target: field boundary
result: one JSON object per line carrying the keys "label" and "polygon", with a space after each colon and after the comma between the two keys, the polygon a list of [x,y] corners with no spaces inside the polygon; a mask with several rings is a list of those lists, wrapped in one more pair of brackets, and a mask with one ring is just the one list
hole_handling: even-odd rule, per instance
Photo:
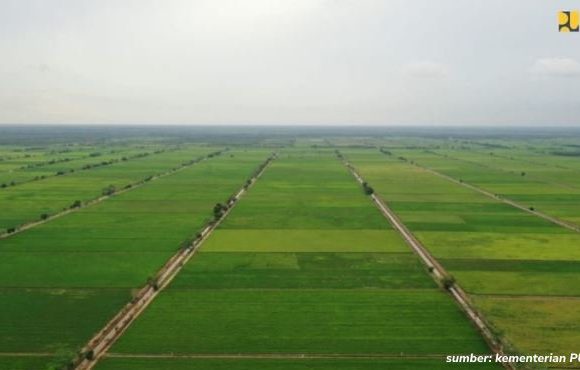
{"label": "field boundary", "polygon": [[233,353],[201,354],[135,354],[113,353],[108,353],[103,357],[110,358],[137,358],[146,359],[150,358],[167,359],[444,359],[447,354],[371,354],[359,354],[355,353],[351,354],[347,353],[343,354],[333,353]]}
{"label": "field boundary", "polygon": [[580,226],[570,223],[536,210],[530,208],[510,199],[491,192],[470,183],[464,182],[466,181],[456,179],[450,176],[415,162],[414,165],[419,168],[449,181],[467,188],[493,199],[509,205],[516,208],[546,220],[554,224],[576,232],[580,232]]}
{"label": "field boundary", "polygon": [[[49,175],[45,175],[14,183],[0,190],[10,189],[22,185],[34,182],[41,181],[57,177],[69,175],[74,173],[92,170],[98,168],[106,167],[117,164],[124,163],[132,160],[139,159],[169,152],[180,150],[182,148],[176,147],[167,149],[138,153],[131,156],[123,156],[114,158],[107,161],[103,161],[90,164],[88,168],[83,167],[77,168],[60,173],[60,171]],[[86,160],[92,157],[89,155],[86,156],[65,161],[59,161],[52,163],[46,162],[41,166],[35,166],[30,168],[39,168],[65,163],[69,164],[78,161]],[[24,167],[19,167],[17,171],[28,169]],[[124,152],[113,153],[111,154],[119,154]],[[98,159],[99,156],[93,158]]]}
{"label": "field boundary", "polygon": [[14,231],[10,232],[6,231],[0,234],[0,240],[5,239],[12,236],[48,222],[79,210],[95,205],[112,197],[141,187],[149,182],[174,174],[200,162],[210,159],[223,153],[228,151],[230,149],[227,148],[212,152],[192,160],[161,173],[156,174],[126,185],[125,187],[111,194],[103,195],[97,197],[83,202],[79,205],[75,207],[70,207],[58,212],[49,215],[44,219],[27,222],[16,227]]}
{"label": "field boundary", "polygon": [[[427,150],[426,152],[439,157],[469,164],[473,166],[481,167],[495,171],[500,172],[514,176],[516,173],[515,171],[499,167],[495,167],[491,165],[479,162],[475,160],[462,158],[456,156],[444,155],[431,150]],[[545,178],[532,175],[527,175],[529,179],[535,181],[551,186],[555,186],[572,190],[580,190],[577,186],[565,183],[553,182],[546,179]],[[520,161],[523,162],[522,160],[517,160],[506,156],[498,155],[494,154],[494,158],[495,157],[501,158],[516,162]],[[533,163],[536,165],[540,165],[546,168],[552,167],[549,165],[545,164]],[[477,152],[478,154],[482,154],[481,152]]]}
{"label": "field boundary", "polygon": [[139,316],[156,297],[174,278],[197,251],[202,244],[229,214],[240,198],[261,176],[276,156],[273,152],[258,168],[241,188],[227,201],[227,208],[220,217],[208,223],[191,243],[187,244],[168,260],[164,266],[159,270],[155,277],[149,281],[147,285],[140,289],[134,298],[128,303],[106,324],[104,328],[95,335],[81,351],[80,356],[75,362],[77,370],[91,370],[98,361]]}
{"label": "field boundary", "polygon": [[[484,318],[476,309],[473,305],[465,292],[454,280],[450,280],[451,276],[435,258],[410,231],[398,217],[378,195],[373,191],[370,195],[373,202],[396,230],[401,234],[406,242],[428,268],[437,282],[441,285],[449,292],[479,331],[490,348],[496,355],[504,355],[503,346],[501,342],[496,336],[490,326]],[[359,183],[364,187],[368,186],[366,182],[351,163],[346,160],[342,159],[344,164]],[[515,370],[516,368],[512,363],[505,362],[501,364],[507,369]]]}

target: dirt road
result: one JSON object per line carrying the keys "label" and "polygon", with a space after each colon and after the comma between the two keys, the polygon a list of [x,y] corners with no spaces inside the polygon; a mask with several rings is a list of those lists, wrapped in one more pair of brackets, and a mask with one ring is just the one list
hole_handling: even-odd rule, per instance
{"label": "dirt road", "polygon": [[[422,244],[407,228],[398,217],[376,193],[369,195],[375,204],[389,221],[394,228],[401,234],[405,241],[429,269],[432,273],[435,279],[440,282],[446,277],[450,276],[443,267],[430,253]],[[456,282],[446,288],[480,332],[494,353],[503,355],[502,345],[497,339],[484,319],[472,305],[467,295]],[[365,181],[350,163],[344,162],[358,182],[362,185]],[[503,363],[504,367],[508,369],[515,369],[514,365],[510,363]]]}
{"label": "dirt road", "polygon": [[89,370],[93,368],[97,362],[138,317],[155,298],[173,279],[187,262],[193,256],[200,246],[228,215],[237,203],[239,199],[260,177],[274,158],[275,155],[268,158],[259,172],[252,177],[248,186],[243,186],[231,199],[228,208],[223,215],[218,221],[207,226],[201,231],[198,238],[194,240],[190,246],[179,251],[171,258],[157,274],[154,284],[149,284],[142,288],[134,299],[123,308],[101,331],[95,335],[83,349],[81,353],[91,353],[90,358],[83,358],[78,364],[76,370]]}
{"label": "dirt road", "polygon": [[456,179],[432,169],[415,163],[416,166],[428,172],[452,182],[478,192],[492,199],[497,200],[526,212],[542,218],[555,224],[576,232],[580,232],[580,226],[575,225],[567,222],[530,208],[511,200],[492,193],[486,190],[471,184]]}

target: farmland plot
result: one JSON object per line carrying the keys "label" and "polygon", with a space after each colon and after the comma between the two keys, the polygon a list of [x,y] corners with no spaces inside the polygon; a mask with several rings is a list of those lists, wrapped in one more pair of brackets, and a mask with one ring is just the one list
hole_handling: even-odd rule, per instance
{"label": "farmland plot", "polygon": [[61,158],[52,156],[42,159],[43,156],[32,157],[37,161],[21,160],[16,160],[0,162],[0,168],[3,163],[11,165],[11,170],[0,171],[0,187],[19,185],[26,182],[42,180],[54,176],[59,176],[68,174],[77,171],[85,170],[100,166],[127,160],[162,150],[170,149],[170,147],[165,148],[161,146],[145,147],[141,145],[134,147],[124,147],[113,149],[105,147],[101,148],[93,148],[92,152],[74,151],[66,152]]}
{"label": "farmland plot", "polygon": [[580,240],[579,234],[507,205],[444,179],[392,156],[387,156],[375,150],[344,151],[354,165],[422,242],[454,276],[492,323],[518,351],[533,353],[571,353],[580,340],[580,331],[577,324],[580,320],[580,312],[577,308],[580,301]]}
{"label": "farmland plot", "polygon": [[69,207],[77,200],[83,202],[97,198],[102,195],[104,189],[108,187],[120,189],[151,176],[163,173],[177,166],[186,161],[197,158],[216,150],[215,148],[201,147],[191,147],[182,150],[156,154],[145,157],[96,168],[90,170],[77,172],[63,176],[52,177],[42,181],[35,181],[12,187],[0,189],[0,202],[2,209],[0,216],[0,232],[27,222],[40,220],[42,214],[50,215]]}
{"label": "farmland plot", "polygon": [[[80,210],[0,241],[0,357],[0,361],[9,361],[8,353],[48,353],[45,363],[63,351],[76,351],[112,317],[131,297],[132,290],[145,285],[148,277],[153,275],[179,247],[181,242],[196,234],[212,215],[211,211],[215,203],[224,201],[244,183],[258,165],[267,157],[268,153],[260,150],[240,151],[230,152],[200,163],[131,191],[116,195],[106,201]],[[24,359],[17,357],[13,363],[27,363]]]}
{"label": "farmland plot", "polygon": [[438,150],[426,152],[417,150],[394,150],[395,155],[400,155],[414,160],[420,164],[456,178],[478,186],[487,190],[518,202],[526,207],[530,207],[561,219],[580,225],[580,169],[573,167],[569,164],[563,165],[550,156],[535,160],[521,154],[515,154],[510,150],[487,152],[465,149],[463,150]]}
{"label": "farmland plot", "polygon": [[[201,369],[209,366],[213,369],[305,369],[313,367],[323,369],[381,369],[396,364],[398,369],[412,369],[427,365],[434,369],[445,368],[441,355],[449,353],[488,353],[486,345],[452,300],[437,287],[416,257],[362,192],[344,166],[328,151],[286,151],[269,167],[262,177],[183,269],[167,290],[163,291],[111,349],[111,354],[96,368],[101,369]],[[223,359],[233,353],[250,357],[242,360]],[[317,355],[336,356],[325,360],[308,358]],[[285,355],[303,357],[292,360],[284,359]],[[150,354],[159,358],[141,358]]]}

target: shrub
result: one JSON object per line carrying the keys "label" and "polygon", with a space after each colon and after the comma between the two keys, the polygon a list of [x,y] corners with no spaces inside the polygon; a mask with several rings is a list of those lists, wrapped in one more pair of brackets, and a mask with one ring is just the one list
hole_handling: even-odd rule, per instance
{"label": "shrub", "polygon": [[364,193],[367,195],[372,195],[374,193],[374,189],[366,182],[363,182],[362,186],[363,186]]}
{"label": "shrub", "polygon": [[443,277],[441,281],[444,288],[448,290],[449,290],[455,285],[455,281],[456,282],[454,277],[450,275],[447,275]]}
{"label": "shrub", "polygon": [[86,352],[85,352],[84,356],[87,360],[91,361],[94,360],[95,356],[94,355],[94,350],[91,349]]}
{"label": "shrub", "polygon": [[214,207],[213,211],[214,217],[215,220],[219,220],[224,214],[228,207],[220,203],[217,203]]}
{"label": "shrub", "polygon": [[107,196],[113,195],[116,191],[116,187],[114,185],[110,185],[106,187],[102,190],[102,195]]}

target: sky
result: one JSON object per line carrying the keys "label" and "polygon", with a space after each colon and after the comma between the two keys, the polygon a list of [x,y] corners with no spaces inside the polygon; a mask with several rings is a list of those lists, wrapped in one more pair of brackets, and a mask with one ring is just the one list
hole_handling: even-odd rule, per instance
{"label": "sky", "polygon": [[580,126],[580,33],[558,33],[557,14],[560,10],[580,9],[580,1],[549,0],[136,0],[0,0],[0,124],[115,124],[282,125],[427,125],[466,126],[491,125]]}

